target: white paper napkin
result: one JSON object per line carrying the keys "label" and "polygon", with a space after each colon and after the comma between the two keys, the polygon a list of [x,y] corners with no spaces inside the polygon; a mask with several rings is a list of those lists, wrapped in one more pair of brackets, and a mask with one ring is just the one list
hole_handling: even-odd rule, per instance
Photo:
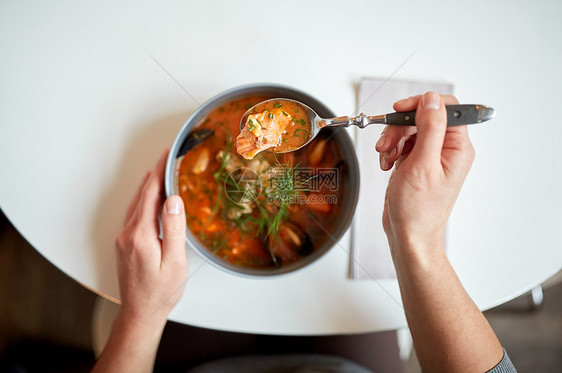
{"label": "white paper napkin", "polygon": [[[356,133],[356,149],[360,167],[360,196],[352,228],[350,275],[352,279],[391,278],[396,277],[386,237],[382,225],[382,213],[385,193],[391,171],[385,172],[380,169],[378,153],[374,149],[375,144],[378,140],[384,126],[378,125],[372,125],[364,129],[358,129]],[[416,81],[397,81],[373,78],[365,78],[360,82],[357,113],[362,112],[369,115],[375,115],[393,112],[392,104],[400,99],[415,95],[424,93],[431,90],[441,94],[453,94],[453,84]]]}

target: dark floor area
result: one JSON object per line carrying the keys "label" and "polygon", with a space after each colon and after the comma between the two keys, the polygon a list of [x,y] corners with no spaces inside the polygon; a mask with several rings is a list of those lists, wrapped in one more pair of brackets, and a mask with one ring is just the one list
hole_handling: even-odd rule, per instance
{"label": "dark floor area", "polygon": [[[91,317],[96,295],[81,286],[53,266],[28,244],[14,228],[0,211],[0,371],[33,372],[85,372],[90,370],[95,359],[91,350]],[[18,366],[20,370],[7,370]]]}
{"label": "dark floor area", "polygon": [[531,306],[530,294],[525,295],[493,309],[485,312],[486,317],[502,343],[519,372],[562,372],[562,282],[544,289],[544,300],[542,305],[537,308]]}
{"label": "dark floor area", "polygon": [[[96,296],[66,276],[46,260],[27,243],[0,212],[0,372],[89,372],[94,362],[94,356],[91,347],[91,315]],[[188,350],[193,363],[216,357],[253,353],[263,353],[268,354],[289,352],[336,353],[368,366],[377,360],[385,360],[389,356],[397,354],[394,333],[378,333],[359,336],[315,337],[272,337],[219,332],[169,323],[165,331],[158,357],[158,371],[167,371],[171,368],[186,368],[185,359]],[[562,372],[562,283],[545,289],[543,306],[531,311],[526,295],[485,313],[488,319],[520,372]],[[387,360],[385,371],[400,372],[402,368]]]}
{"label": "dark floor area", "polygon": [[404,363],[399,360],[396,332],[369,333],[361,335],[339,336],[302,337],[282,336],[272,336],[222,332],[188,326],[169,322],[165,330],[160,346],[156,363],[156,371],[185,371],[202,363],[222,358],[250,355],[274,355],[307,354],[335,355],[355,362],[376,372],[387,373],[406,373]]}

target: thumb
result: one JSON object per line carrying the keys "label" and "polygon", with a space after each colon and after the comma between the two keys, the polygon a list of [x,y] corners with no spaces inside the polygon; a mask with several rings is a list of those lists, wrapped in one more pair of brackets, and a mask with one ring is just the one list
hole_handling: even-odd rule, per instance
{"label": "thumb", "polygon": [[185,212],[183,201],[179,195],[171,195],[165,202],[162,212],[162,253],[163,261],[165,261],[167,256],[172,260],[176,259],[180,255],[185,255],[186,223]]}
{"label": "thumb", "polygon": [[447,118],[445,106],[438,94],[434,92],[427,92],[421,99],[418,105],[415,118],[417,130],[418,131],[415,145],[412,151],[412,158],[433,164],[440,162],[444,139],[447,127]]}

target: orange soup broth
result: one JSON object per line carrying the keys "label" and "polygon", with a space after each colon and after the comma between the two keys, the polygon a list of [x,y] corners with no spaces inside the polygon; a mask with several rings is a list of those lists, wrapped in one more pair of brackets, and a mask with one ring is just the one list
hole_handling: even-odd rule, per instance
{"label": "orange soup broth", "polygon": [[[206,128],[214,130],[215,134],[188,152],[179,161],[179,166],[176,172],[179,193],[185,204],[187,226],[202,244],[217,256],[229,262],[246,267],[261,268],[273,267],[274,263],[262,239],[256,236],[257,225],[246,220],[244,232],[240,230],[236,222],[228,218],[218,195],[220,191],[213,175],[221,168],[221,159],[217,159],[217,153],[225,149],[230,134],[230,153],[244,164],[250,163],[237,154],[234,142],[240,131],[240,121],[246,109],[270,97],[252,97],[232,101],[214,110],[196,129]],[[284,154],[261,153],[255,159],[267,159],[270,165],[275,165],[276,159],[281,163],[292,162],[300,167],[336,167],[341,161],[341,156],[334,140],[322,135],[322,131],[313,141],[302,150]],[[289,207],[290,220],[304,228],[314,242],[315,247],[320,246],[327,238],[325,231],[330,229],[330,220],[339,212],[339,204],[316,206],[312,204],[294,204]],[[312,166],[306,162],[308,158],[306,148],[310,152],[318,141],[326,141],[326,148],[320,164]],[[197,175],[192,171],[202,152],[209,152],[209,162],[205,170]],[[305,198],[328,191],[325,187],[315,192],[305,192]],[[337,190],[338,201],[342,190]],[[254,216],[258,211],[254,210]]]}

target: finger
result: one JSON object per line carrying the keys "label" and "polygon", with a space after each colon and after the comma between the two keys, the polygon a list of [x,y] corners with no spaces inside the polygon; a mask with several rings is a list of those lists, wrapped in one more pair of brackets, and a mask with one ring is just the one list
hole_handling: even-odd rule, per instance
{"label": "finger", "polygon": [[414,110],[417,106],[420,99],[421,99],[421,95],[415,95],[417,96],[412,96],[398,101],[393,104],[393,107],[397,112],[408,111]]}
{"label": "finger", "polygon": [[[383,154],[379,157],[381,169],[385,170],[389,170],[396,161],[402,156],[404,144],[417,133],[417,127],[393,126],[389,125],[385,127],[375,147],[378,152]],[[416,110],[423,95],[418,95],[397,101],[393,106],[396,111],[407,111]],[[445,105],[458,104],[457,97],[450,95],[442,95],[441,97]]]}
{"label": "finger", "polygon": [[383,154],[383,157],[389,162],[394,162],[401,156],[405,141],[407,140],[407,137],[402,137],[398,142],[395,147],[391,149],[391,150]]}
{"label": "finger", "polygon": [[[415,95],[417,96],[412,96],[408,98],[404,99],[398,101],[393,104],[393,108],[398,112],[408,111],[415,110],[417,107],[419,102],[424,95]],[[453,95],[441,95],[441,98],[446,105],[453,105],[459,103],[458,99]]]}
{"label": "finger", "polygon": [[419,102],[416,115],[416,126],[418,130],[416,142],[412,151],[413,158],[430,165],[441,161],[441,156],[445,135],[447,128],[447,119],[445,106],[439,95],[434,92],[427,92]]}
{"label": "finger", "polygon": [[[468,137],[468,130],[466,125],[461,126],[455,126],[447,127],[446,136],[446,140],[444,146],[445,149],[448,145],[463,147],[471,146],[470,141]],[[442,96],[445,105],[460,104],[456,97],[451,95]],[[448,137],[451,140],[447,141]]]}
{"label": "finger", "polygon": [[[417,95],[395,102],[393,106],[396,111],[410,111],[416,109],[423,95]],[[453,95],[440,95],[441,98],[445,105],[452,105],[459,104],[458,99]],[[458,131],[462,132],[466,130],[465,126],[455,126],[453,127],[448,127],[447,133],[448,131],[455,132],[458,128]]]}
{"label": "finger", "polygon": [[186,222],[184,205],[182,199],[177,195],[172,195],[166,201],[162,213],[162,253],[163,261],[170,262],[174,262],[181,259],[185,254]]}
{"label": "finger", "polygon": [[124,224],[126,225],[127,223],[131,218],[136,209],[142,193],[142,191],[151,173],[150,171],[145,174],[145,175],[132,201],[129,206],[125,217]]}
{"label": "finger", "polygon": [[146,184],[143,190],[139,206],[139,225],[146,229],[150,229],[152,234],[158,235],[158,224],[157,219],[159,210],[164,198],[163,197],[163,187],[165,166],[168,153],[166,149],[162,154]]}
{"label": "finger", "polygon": [[[465,124],[461,126],[455,126],[447,127],[443,147],[443,155],[442,162],[447,171],[457,171],[465,175],[469,170],[474,158],[474,149],[468,135],[468,128]],[[449,95],[441,96],[445,104],[448,105],[459,104],[458,100],[455,96]]]}
{"label": "finger", "polygon": [[459,104],[459,102],[455,95],[441,95],[441,99],[442,99],[445,105],[454,105]]}
{"label": "finger", "polygon": [[375,146],[375,150],[381,153],[391,152],[397,145],[399,141],[403,138],[407,138],[412,135],[416,133],[417,129],[413,126],[399,126],[387,125],[383,131],[380,137]]}
{"label": "finger", "polygon": [[413,148],[413,147],[415,143],[416,137],[415,135],[406,140],[405,142],[401,153],[399,158],[395,161],[394,166],[395,169],[399,168],[402,163],[408,156]]}
{"label": "finger", "polygon": [[381,169],[386,171],[393,167],[396,168],[403,162],[411,151],[415,142],[416,134],[407,138],[403,137],[399,142],[396,147],[392,152],[388,153],[383,153],[380,155]]}
{"label": "finger", "polygon": [[446,134],[443,147],[443,157],[442,162],[445,172],[459,174],[463,178],[465,177],[469,170],[474,159],[474,149],[468,135],[468,131],[467,126],[456,126],[453,128],[449,128]]}
{"label": "finger", "polygon": [[385,157],[384,153],[380,153],[379,156],[379,161],[381,170],[386,171],[390,170],[393,166],[393,163],[389,162]]}

